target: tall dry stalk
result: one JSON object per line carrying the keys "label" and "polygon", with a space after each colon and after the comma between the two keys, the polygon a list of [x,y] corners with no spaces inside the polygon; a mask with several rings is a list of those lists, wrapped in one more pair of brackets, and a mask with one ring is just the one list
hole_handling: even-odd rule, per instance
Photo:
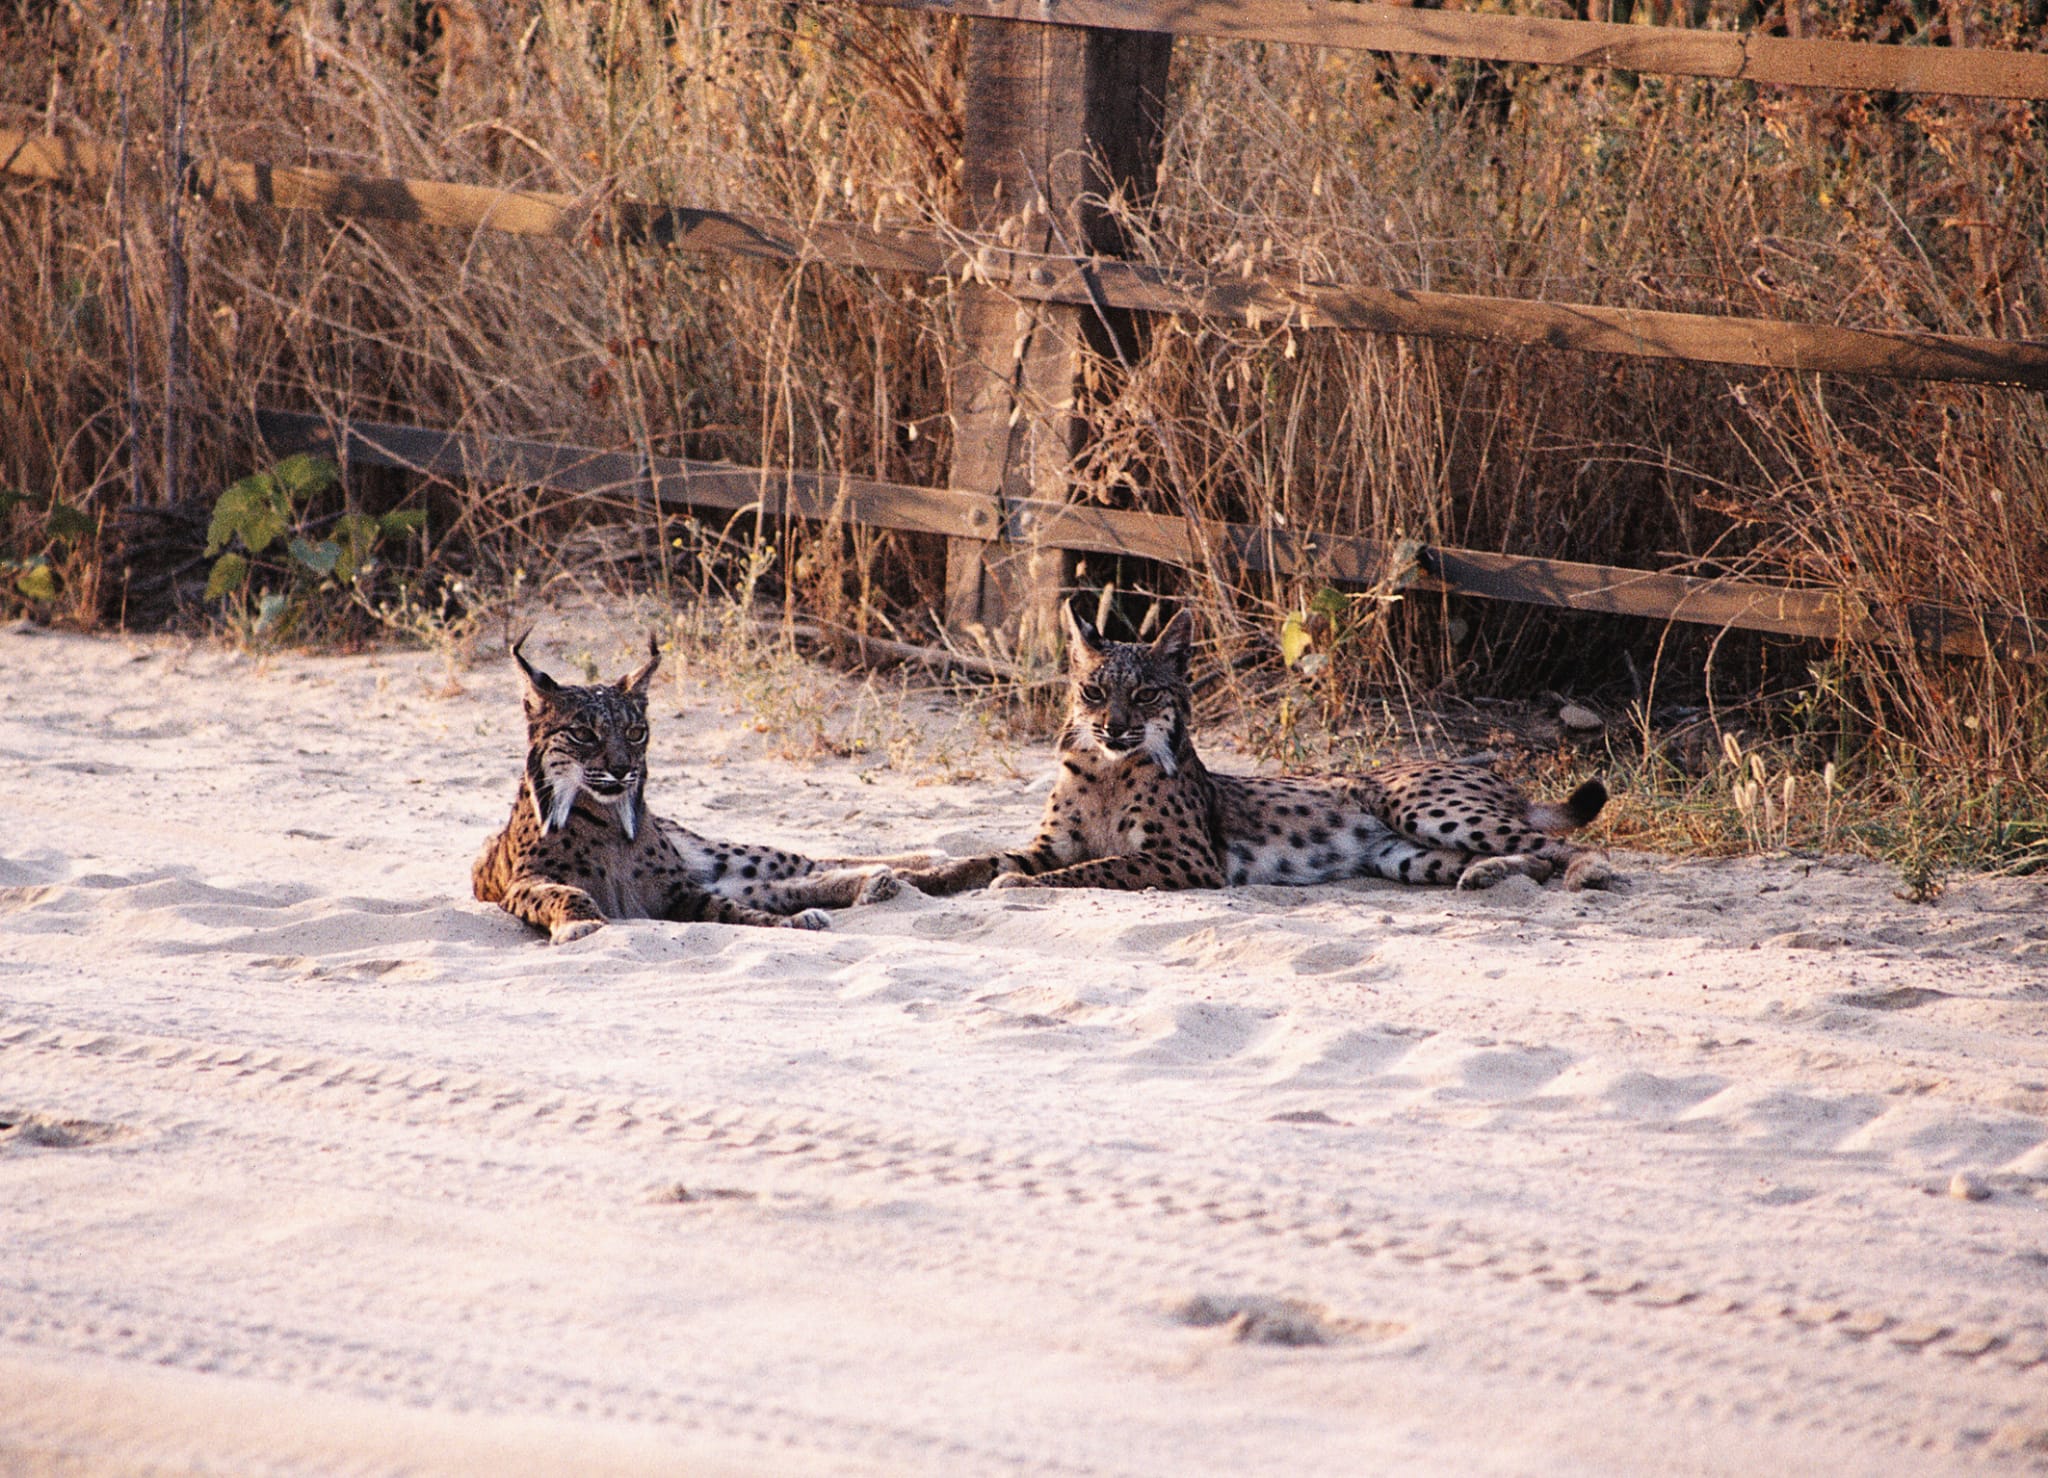
{"label": "tall dry stalk", "polygon": [[185,497],[185,434],[191,357],[187,322],[190,288],[186,246],[184,181],[190,81],[190,35],[185,0],[161,0],[159,66],[162,97],[162,183],[165,295],[163,323],[164,343],[162,502],[175,507]]}

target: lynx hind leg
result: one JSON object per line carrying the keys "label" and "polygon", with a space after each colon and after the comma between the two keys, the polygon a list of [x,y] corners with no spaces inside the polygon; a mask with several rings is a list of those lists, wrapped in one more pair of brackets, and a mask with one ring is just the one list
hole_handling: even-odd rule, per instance
{"label": "lynx hind leg", "polygon": [[1084,861],[1033,874],[1022,870],[1001,872],[987,885],[993,890],[1084,887],[1130,891],[1173,891],[1223,887],[1227,879],[1212,858],[1192,851],[1176,850],[1149,850]]}
{"label": "lynx hind leg", "polygon": [[1482,889],[1518,873],[1541,883],[1562,871],[1564,888],[1573,892],[1587,889],[1625,891],[1628,883],[1599,853],[1549,839],[1545,843],[1526,852],[1476,857],[1457,881],[1460,889]]}
{"label": "lynx hind leg", "polygon": [[892,869],[882,865],[869,873],[861,890],[855,899],[856,905],[871,904],[889,901],[901,894],[904,884]]}
{"label": "lynx hind leg", "polygon": [[811,907],[840,908],[884,902],[899,895],[904,884],[889,866],[878,864],[830,867],[799,877],[759,885],[741,894],[751,905],[785,913]]}
{"label": "lynx hind leg", "polygon": [[1421,885],[1436,884],[1460,886],[1474,859],[1472,854],[1458,850],[1427,846],[1404,836],[1389,833],[1376,839],[1368,845],[1359,865],[1360,875],[1375,875],[1393,882]]}
{"label": "lynx hind leg", "polygon": [[930,896],[947,896],[984,887],[1002,871],[1003,855],[995,854],[986,856],[950,859],[932,866],[904,870],[900,880]]}
{"label": "lynx hind leg", "polygon": [[890,864],[880,861],[871,861],[866,863],[837,865],[818,877],[817,881],[847,879],[853,889],[849,904],[856,906],[886,902],[900,895],[904,885]]}
{"label": "lynx hind leg", "polygon": [[[1533,855],[1549,859],[1551,866],[1523,871],[1540,879],[1568,863],[1581,849],[1559,842],[1556,836],[1586,825],[1598,815],[1608,797],[1599,781],[1589,781],[1562,804],[1536,806],[1515,784],[1480,766],[1432,763],[1395,767],[1372,777],[1379,794],[1379,814],[1388,826],[1424,845],[1493,857]],[[1495,869],[1494,880],[1509,873]]]}
{"label": "lynx hind leg", "polygon": [[1528,822],[1528,802],[1516,787],[1484,768],[1446,764],[1423,764],[1390,768],[1371,777],[1379,792],[1378,815],[1391,829],[1427,848],[1452,850],[1468,854],[1498,855],[1531,851],[1547,837]]}
{"label": "lynx hind leg", "polygon": [[[1590,889],[1598,890],[1627,891],[1627,880],[1612,867],[1601,853],[1555,837],[1543,836],[1534,841],[1523,851],[1489,860],[1506,863],[1528,860],[1541,866],[1528,869],[1528,875],[1540,882],[1561,874],[1564,888],[1571,891]],[[1482,882],[1469,886],[1486,886]]]}

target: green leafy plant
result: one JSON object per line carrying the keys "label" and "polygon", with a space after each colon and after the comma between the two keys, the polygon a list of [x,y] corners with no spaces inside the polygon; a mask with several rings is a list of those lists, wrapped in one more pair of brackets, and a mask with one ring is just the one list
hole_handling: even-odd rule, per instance
{"label": "green leafy plant", "polygon": [[1327,663],[1330,652],[1350,635],[1351,598],[1332,587],[1324,586],[1299,609],[1284,617],[1280,634],[1281,653],[1286,666],[1312,678]]}
{"label": "green leafy plant", "polygon": [[1371,588],[1350,594],[1328,585],[1320,587],[1300,607],[1283,618],[1279,638],[1283,661],[1289,669],[1309,679],[1319,675],[1342,650],[1364,646],[1379,637],[1387,610],[1400,602],[1418,570],[1422,546],[1418,540],[1402,539],[1394,546],[1385,573]]}
{"label": "green leafy plant", "polygon": [[[57,601],[61,583],[57,559],[71,551],[79,540],[97,533],[98,524],[90,515],[52,495],[42,501],[16,490],[0,488],[0,531],[26,525],[25,533],[0,546],[0,575],[14,596],[42,608]],[[29,510],[27,518],[19,520],[13,516],[21,509]]]}
{"label": "green leafy plant", "polygon": [[426,514],[419,510],[397,510],[378,515],[352,511],[322,517],[315,511],[320,498],[340,486],[339,471],[330,460],[302,452],[231,484],[216,500],[209,526],[206,554],[213,559],[204,595],[209,600],[239,599],[247,612],[253,577],[266,574],[282,582],[282,590],[263,584],[256,588],[250,634],[261,637],[276,634],[304,614],[309,605],[328,594],[352,595],[375,567],[375,556],[386,539],[400,538],[423,527]]}

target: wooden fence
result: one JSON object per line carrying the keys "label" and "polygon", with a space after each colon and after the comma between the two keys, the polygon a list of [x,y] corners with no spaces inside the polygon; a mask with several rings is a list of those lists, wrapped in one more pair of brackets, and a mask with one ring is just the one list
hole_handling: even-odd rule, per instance
{"label": "wooden fence", "polygon": [[1906,46],[1776,37],[1753,32],[1727,32],[1462,12],[1335,0],[864,0],[868,3],[949,14],[1045,24],[1546,65],[1629,69],[1638,72],[1815,88],[1862,89],[2008,99],[2048,99],[2048,55],[1958,47]]}
{"label": "wooden fence", "polygon": [[915,487],[850,476],[611,452],[562,444],[360,421],[337,428],[321,415],[261,410],[256,421],[262,438],[278,451],[308,451],[470,483],[524,486],[687,508],[757,510],[765,517],[848,521],[887,529],[1145,558],[1189,568],[1222,561],[1240,570],[1476,596],[1573,610],[1647,617],[1801,637],[1889,642],[1907,637],[1934,650],[1963,656],[2048,660],[2048,644],[2038,627],[1925,606],[1906,610],[1904,632],[1882,623],[1877,612],[1831,592],[1426,545],[1400,548],[1357,536],[1292,533],[1244,524],[1204,521],[1062,501],[1002,500],[966,492]]}
{"label": "wooden fence", "polygon": [[[326,445],[343,457],[461,477],[870,524],[948,536],[948,621],[1002,625],[1051,606],[1061,579],[1056,554],[1086,551],[1367,583],[1399,579],[1422,589],[1807,637],[1917,642],[1948,653],[2048,661],[2048,632],[2039,623],[1931,608],[1875,612],[1830,592],[1455,549],[1424,548],[1405,561],[1377,542],[1338,534],[1300,534],[1070,503],[1065,496],[1073,433],[1070,408],[1084,330],[1142,312],[1217,317],[1290,328],[1449,337],[1520,346],[1816,372],[1988,383],[2048,391],[2048,343],[1917,333],[1167,270],[1119,260],[1113,224],[1086,216],[1084,197],[1108,187],[1148,195],[1160,128],[1156,108],[1174,35],[1207,36],[1823,87],[2048,100],[2048,55],[1948,47],[1874,45],[1304,0],[864,0],[967,17],[964,214],[945,230],[804,224],[645,202],[612,203],[606,224],[639,245],[954,278],[963,296],[951,387],[956,453],[947,489],[915,488],[840,475],[695,463],[387,425],[328,426],[317,418],[266,411],[259,428],[276,449]],[[574,196],[201,159],[189,167],[185,187],[211,199],[466,230],[577,239],[593,224],[594,206]],[[0,131],[0,170],[49,181],[107,173],[110,150],[50,136]]]}

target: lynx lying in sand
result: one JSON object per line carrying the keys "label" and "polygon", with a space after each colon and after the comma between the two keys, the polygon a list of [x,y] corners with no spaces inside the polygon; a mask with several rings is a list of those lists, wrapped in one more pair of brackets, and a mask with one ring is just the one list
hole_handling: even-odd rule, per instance
{"label": "lynx lying in sand", "polygon": [[1607,887],[1618,880],[1598,856],[1556,838],[1595,819],[1607,799],[1600,781],[1587,781],[1561,805],[1533,805],[1517,788],[1482,766],[1436,763],[1391,766],[1365,777],[1331,780],[1247,778],[1210,774],[1196,754],[1190,733],[1189,616],[1182,612],[1152,644],[1108,642],[1070,609],[1066,612],[1072,678],[1069,719],[1057,745],[1062,768],[1036,838],[1025,850],[959,860],[903,876],[926,892],[947,893],[975,887],[1205,888],[1252,883],[1311,884],[1370,874],[1400,882],[1484,887],[1516,873],[1542,881],[1561,868],[1568,888]]}
{"label": "lynx lying in sand", "polygon": [[646,690],[660,660],[652,639],[647,664],[612,685],[564,686],[530,665],[521,652],[525,637],[511,649],[524,677],[529,742],[524,777],[508,823],[487,845],[471,870],[474,894],[549,932],[556,944],[582,937],[611,919],[644,918],[819,929],[830,923],[824,910],[894,897],[901,887],[889,864],[928,862],[931,856],[818,861],[774,849],[713,842],[644,812],[648,728]]}

